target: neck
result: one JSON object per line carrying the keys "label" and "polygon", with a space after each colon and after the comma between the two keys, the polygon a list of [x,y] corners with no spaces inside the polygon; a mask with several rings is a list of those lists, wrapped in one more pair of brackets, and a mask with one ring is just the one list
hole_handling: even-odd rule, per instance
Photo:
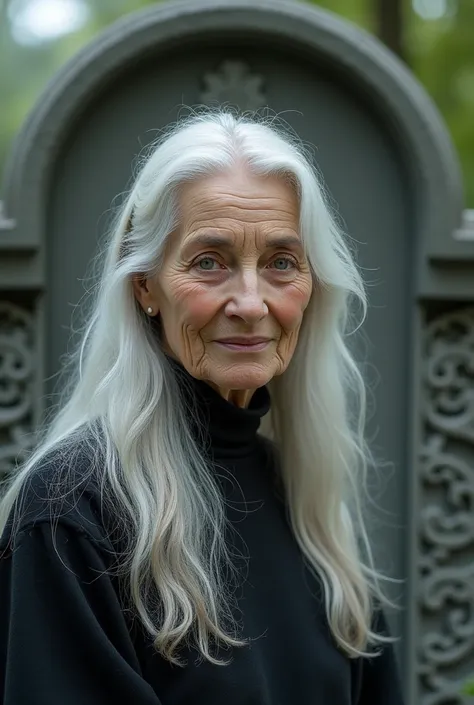
{"label": "neck", "polygon": [[254,390],[224,390],[191,376],[181,364],[169,356],[168,358],[179,385],[183,405],[182,409],[188,416],[189,426],[199,443],[216,455],[236,456],[244,456],[254,449],[261,420],[270,409],[270,397],[266,386]]}
{"label": "neck", "polygon": [[233,389],[228,389],[216,386],[212,382],[208,381],[206,382],[224,399],[228,402],[239,408],[247,409],[256,390],[254,389],[247,390]]}

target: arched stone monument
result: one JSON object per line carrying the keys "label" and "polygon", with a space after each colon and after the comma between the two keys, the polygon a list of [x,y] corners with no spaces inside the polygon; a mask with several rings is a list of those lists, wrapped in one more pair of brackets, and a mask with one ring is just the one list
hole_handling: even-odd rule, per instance
{"label": "arched stone monument", "polygon": [[268,107],[286,119],[305,141],[316,147],[315,156],[348,234],[358,242],[358,256],[369,284],[370,308],[365,328],[366,354],[380,381],[374,391],[377,410],[370,426],[377,454],[393,462],[393,471],[380,502],[386,512],[372,534],[381,563],[395,576],[407,580],[402,591],[405,610],[391,619],[395,632],[402,635],[399,654],[409,705],[456,702],[461,677],[474,669],[474,520],[474,308],[474,229],[469,212],[464,212],[459,168],[449,137],[433,105],[408,70],[373,38],[314,6],[278,0],[175,0],[123,18],[72,59],[52,81],[26,121],[15,142],[5,174],[0,231],[0,467],[8,471],[45,409],[44,395],[66,349],[72,308],[84,293],[81,280],[93,255],[114,196],[126,189],[134,156],[161,128],[176,119],[183,105],[227,103],[248,111]]}

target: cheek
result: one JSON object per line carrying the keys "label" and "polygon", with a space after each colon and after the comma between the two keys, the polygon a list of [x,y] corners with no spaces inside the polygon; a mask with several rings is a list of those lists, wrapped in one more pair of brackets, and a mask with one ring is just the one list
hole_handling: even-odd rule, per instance
{"label": "cheek", "polygon": [[308,304],[311,297],[311,283],[304,286],[291,285],[282,290],[278,299],[274,301],[273,312],[275,316],[284,330],[290,332],[299,326],[302,320],[304,311]]}
{"label": "cheek", "polygon": [[206,289],[198,284],[188,281],[175,278],[168,290],[169,311],[174,321],[188,326],[197,331],[203,328],[215,315],[219,309],[219,304],[215,292],[210,292]]}

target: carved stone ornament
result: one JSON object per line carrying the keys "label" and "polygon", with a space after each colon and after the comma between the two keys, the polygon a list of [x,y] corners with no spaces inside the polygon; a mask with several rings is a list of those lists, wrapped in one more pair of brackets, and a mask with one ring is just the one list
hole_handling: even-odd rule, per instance
{"label": "carved stone ornament", "polygon": [[428,325],[425,336],[424,367],[424,433],[420,462],[422,493],[420,524],[421,536],[420,575],[420,653],[419,664],[423,705],[454,705],[464,702],[460,692],[466,679],[474,674],[474,309],[470,308],[439,317]]}
{"label": "carved stone ornament", "polygon": [[201,103],[213,107],[221,105],[238,107],[242,111],[255,111],[267,105],[267,100],[263,88],[264,81],[263,77],[252,72],[246,63],[236,60],[226,60],[214,71],[206,73],[203,77],[203,89],[199,97]]}
{"label": "carved stone ornament", "polygon": [[454,231],[453,235],[455,239],[463,241],[474,242],[474,209],[466,209],[463,213],[462,222],[460,228]]}
{"label": "carved stone ornament", "polygon": [[8,218],[6,214],[5,209],[4,203],[0,200],[0,232],[2,231],[13,230],[15,226],[15,222],[13,218]]}
{"label": "carved stone ornament", "polygon": [[34,400],[33,386],[34,382],[34,328],[32,315],[27,311],[9,302],[0,302],[0,476],[14,467],[16,461],[21,460],[24,452],[30,449],[33,443],[32,422],[32,415]]}

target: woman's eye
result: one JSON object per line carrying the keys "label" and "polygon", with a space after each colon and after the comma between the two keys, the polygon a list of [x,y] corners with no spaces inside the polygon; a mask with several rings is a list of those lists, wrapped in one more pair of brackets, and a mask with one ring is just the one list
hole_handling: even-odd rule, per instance
{"label": "woman's eye", "polygon": [[291,258],[285,257],[279,257],[272,261],[272,265],[276,270],[281,271],[286,271],[290,269],[295,267],[295,262]]}
{"label": "woman's eye", "polygon": [[201,270],[208,271],[213,270],[218,263],[217,262],[214,258],[210,257],[204,257],[197,263],[197,267],[201,269]]}

